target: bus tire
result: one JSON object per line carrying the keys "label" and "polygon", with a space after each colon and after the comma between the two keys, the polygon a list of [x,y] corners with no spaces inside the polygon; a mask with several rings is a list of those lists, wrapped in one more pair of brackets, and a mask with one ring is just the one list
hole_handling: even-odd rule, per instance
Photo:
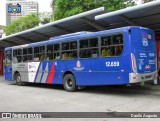
{"label": "bus tire", "polygon": [[66,74],[63,79],[63,86],[65,90],[69,92],[73,92],[77,90],[76,81],[75,77],[71,74]]}
{"label": "bus tire", "polygon": [[16,79],[16,84],[19,86],[24,86],[25,85],[23,81],[22,83],[21,77],[19,73],[17,73],[16,76],[15,81]]}

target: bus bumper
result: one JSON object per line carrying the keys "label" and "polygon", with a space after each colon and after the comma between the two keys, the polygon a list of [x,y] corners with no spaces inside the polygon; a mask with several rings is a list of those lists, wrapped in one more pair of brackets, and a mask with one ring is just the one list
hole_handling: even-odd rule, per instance
{"label": "bus bumper", "polygon": [[142,74],[136,73],[130,73],[129,76],[129,83],[137,83],[146,81],[153,80],[156,78],[156,73],[157,75],[156,70],[155,72]]}

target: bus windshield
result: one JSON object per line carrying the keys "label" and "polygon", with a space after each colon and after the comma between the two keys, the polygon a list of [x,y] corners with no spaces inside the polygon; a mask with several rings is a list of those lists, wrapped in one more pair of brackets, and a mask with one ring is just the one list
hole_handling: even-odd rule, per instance
{"label": "bus windshield", "polygon": [[5,50],[5,66],[10,66],[12,62],[12,55],[11,50],[7,50],[6,52]]}

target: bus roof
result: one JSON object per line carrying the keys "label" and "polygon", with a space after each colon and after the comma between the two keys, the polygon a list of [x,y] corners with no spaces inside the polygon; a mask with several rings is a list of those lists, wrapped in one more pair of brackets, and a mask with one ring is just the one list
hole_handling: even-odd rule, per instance
{"label": "bus roof", "polygon": [[148,28],[137,26],[129,26],[125,27],[119,28],[107,30],[95,32],[90,32],[86,31],[78,32],[70,34],[63,35],[50,38],[49,40],[38,42],[28,44],[16,46],[10,47],[8,47],[4,50],[7,50],[9,48],[19,48],[32,47],[46,45],[48,45],[52,43],[57,43],[67,41],[71,41],[75,40],[80,39],[91,37],[93,37],[105,34],[109,34],[114,33],[127,31],[131,28],[137,28],[144,29],[148,29]]}

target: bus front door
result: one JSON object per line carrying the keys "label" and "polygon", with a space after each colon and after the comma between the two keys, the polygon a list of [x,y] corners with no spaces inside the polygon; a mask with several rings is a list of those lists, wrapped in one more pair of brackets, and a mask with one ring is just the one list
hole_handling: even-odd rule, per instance
{"label": "bus front door", "polygon": [[4,67],[5,65],[4,70],[4,74],[5,80],[11,81],[12,79],[12,56],[11,52],[12,54],[11,50],[7,50],[9,51],[5,51],[5,63]]}

